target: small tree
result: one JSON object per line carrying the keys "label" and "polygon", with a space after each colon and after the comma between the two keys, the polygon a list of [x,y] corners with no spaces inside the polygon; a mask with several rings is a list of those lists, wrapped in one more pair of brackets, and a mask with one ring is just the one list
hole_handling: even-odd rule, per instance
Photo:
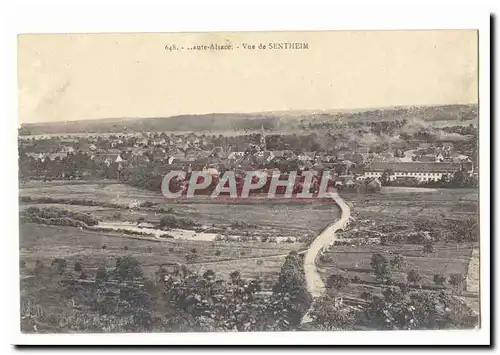
{"label": "small tree", "polygon": [[216,256],[220,256],[221,255],[221,251],[220,250],[216,250],[215,254]]}
{"label": "small tree", "polygon": [[403,255],[399,254],[397,255],[395,255],[390,261],[391,267],[398,270],[403,270],[406,266],[406,259]]}
{"label": "small tree", "polygon": [[349,279],[340,274],[331,274],[326,281],[326,287],[331,288],[338,290],[339,290],[349,285]]}
{"label": "small tree", "polygon": [[105,243],[104,246],[103,244],[101,248],[104,250],[108,249],[107,248],[107,246]]}
{"label": "small tree", "polygon": [[22,269],[26,267],[26,262],[24,260],[20,260],[20,268]]}
{"label": "small tree", "polygon": [[449,283],[457,288],[457,290],[464,286],[463,285],[466,279],[463,274],[459,273],[454,273],[449,276],[449,280],[448,281]]}
{"label": "small tree", "polygon": [[376,253],[372,255],[371,262],[372,269],[377,278],[382,280],[387,278],[390,276],[389,263],[386,257],[379,253]]}
{"label": "small tree", "polygon": [[440,274],[435,274],[433,278],[433,280],[436,285],[443,285],[446,281],[446,277],[444,275]]}
{"label": "small tree", "polygon": [[419,284],[422,278],[418,271],[415,269],[411,269],[407,274],[407,282],[411,284],[415,285]]}
{"label": "small tree", "polygon": [[128,246],[124,246],[124,250],[127,251],[128,251],[129,247],[128,249]]}
{"label": "small tree", "polygon": [[54,269],[61,274],[65,271],[67,267],[67,261],[61,258],[57,258],[53,260],[50,267]]}
{"label": "small tree", "polygon": [[241,273],[238,271],[232,271],[229,276],[233,284],[238,284],[241,280]]}

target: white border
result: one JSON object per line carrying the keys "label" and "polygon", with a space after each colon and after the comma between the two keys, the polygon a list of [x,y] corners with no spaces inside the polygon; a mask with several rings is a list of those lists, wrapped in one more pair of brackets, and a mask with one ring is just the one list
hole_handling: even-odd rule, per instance
{"label": "white border", "polygon": [[[283,4],[267,4],[260,6],[235,4],[234,0],[224,5],[183,3],[174,8],[170,5],[133,5],[128,1],[88,1],[76,4],[60,1],[48,6],[26,0],[3,12],[6,27],[0,48],[7,49],[0,58],[6,62],[0,98],[7,100],[6,110],[0,121],[3,147],[8,174],[2,174],[4,201],[1,205],[4,243],[4,276],[8,283],[2,295],[4,304],[8,305],[9,317],[3,317],[11,344],[59,344],[63,345],[96,344],[127,345],[152,344],[162,345],[185,344],[269,344],[292,345],[346,344],[353,345],[392,344],[409,345],[432,344],[489,344],[490,316],[489,282],[490,264],[489,256],[490,196],[489,173],[489,108],[490,83],[489,76],[489,13],[476,4],[469,6],[432,3],[428,6],[365,4],[352,1],[345,5]],[[19,298],[17,224],[17,155],[16,143],[17,113],[16,52],[16,35],[21,33],[118,32],[186,32],[231,30],[338,30],[443,29],[480,29],[480,172],[481,248],[482,326],[480,330],[466,331],[357,332],[251,333],[168,334],[24,335],[19,333]]]}

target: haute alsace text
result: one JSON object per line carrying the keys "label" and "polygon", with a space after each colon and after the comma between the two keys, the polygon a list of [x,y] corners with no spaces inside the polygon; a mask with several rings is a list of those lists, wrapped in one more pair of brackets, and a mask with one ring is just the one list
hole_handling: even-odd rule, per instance
{"label": "haute alsace text", "polygon": [[188,45],[184,46],[176,44],[169,44],[165,45],[164,49],[171,52],[174,51],[220,51],[243,50],[305,50],[309,49],[309,44],[304,42],[270,42],[266,44],[264,43],[253,44],[247,43],[236,44],[238,45],[230,44],[216,44],[216,43],[201,45]]}

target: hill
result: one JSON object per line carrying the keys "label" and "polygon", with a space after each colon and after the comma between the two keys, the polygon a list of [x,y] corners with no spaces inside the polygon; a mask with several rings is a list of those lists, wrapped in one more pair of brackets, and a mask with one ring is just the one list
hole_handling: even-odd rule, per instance
{"label": "hill", "polygon": [[23,124],[19,131],[20,135],[78,133],[144,132],[165,131],[195,131],[252,130],[259,129],[262,125],[267,129],[278,128],[283,129],[295,127],[303,120],[307,121],[312,120],[318,121],[337,120],[348,122],[353,120],[372,121],[378,121],[416,118],[431,122],[442,121],[449,121],[458,123],[466,121],[477,122],[478,114],[478,108],[476,104],[472,105],[412,106],[358,110],[308,111],[284,111],[253,113],[215,113],[196,115],[181,115],[169,117],[129,118],[109,118],[90,120],[81,120],[61,122],[48,122],[32,124]]}

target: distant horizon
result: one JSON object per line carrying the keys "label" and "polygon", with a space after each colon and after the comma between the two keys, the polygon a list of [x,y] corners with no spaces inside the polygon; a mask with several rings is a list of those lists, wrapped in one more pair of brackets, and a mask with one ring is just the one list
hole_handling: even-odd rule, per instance
{"label": "distant horizon", "polygon": [[463,103],[441,104],[419,104],[403,105],[368,107],[350,108],[328,109],[301,109],[279,110],[238,112],[232,111],[211,112],[203,113],[183,113],[171,115],[149,116],[133,116],[111,117],[79,118],[62,121],[45,121],[20,123],[18,127],[29,125],[33,125],[52,124],[63,125],[70,122],[96,121],[103,120],[112,120],[157,119],[165,119],[183,116],[196,116],[219,115],[228,115],[232,114],[239,115],[270,115],[274,114],[276,115],[296,112],[298,116],[301,113],[307,114],[324,113],[334,113],[341,112],[345,113],[354,112],[375,110],[388,109],[408,108],[415,107],[434,107],[457,106],[478,106],[477,102],[473,103]]}

